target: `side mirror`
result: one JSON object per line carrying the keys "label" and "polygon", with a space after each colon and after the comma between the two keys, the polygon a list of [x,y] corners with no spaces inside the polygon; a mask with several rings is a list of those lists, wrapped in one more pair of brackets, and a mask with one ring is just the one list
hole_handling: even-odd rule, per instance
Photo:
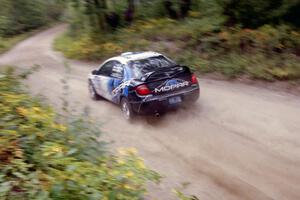
{"label": "side mirror", "polygon": [[98,74],[98,70],[93,70],[92,73],[93,75],[97,75]]}
{"label": "side mirror", "polygon": [[184,65],[180,65],[180,67],[182,67],[184,71],[191,71],[191,70],[188,66]]}

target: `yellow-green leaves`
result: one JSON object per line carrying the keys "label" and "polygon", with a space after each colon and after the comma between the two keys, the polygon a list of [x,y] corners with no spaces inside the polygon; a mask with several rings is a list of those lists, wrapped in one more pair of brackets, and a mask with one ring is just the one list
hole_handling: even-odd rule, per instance
{"label": "yellow-green leaves", "polygon": [[108,153],[103,142],[99,141],[100,130],[88,119],[78,118],[72,115],[68,116],[68,123],[61,123],[55,113],[51,108],[45,106],[25,93],[20,87],[19,83],[14,77],[12,73],[5,73],[0,76],[0,157],[0,199],[74,199],[79,200],[84,199],[131,200],[140,199],[146,194],[146,181],[152,181],[157,182],[160,177],[157,173],[147,168],[144,163],[142,158],[138,157],[136,148],[123,148],[115,155]]}

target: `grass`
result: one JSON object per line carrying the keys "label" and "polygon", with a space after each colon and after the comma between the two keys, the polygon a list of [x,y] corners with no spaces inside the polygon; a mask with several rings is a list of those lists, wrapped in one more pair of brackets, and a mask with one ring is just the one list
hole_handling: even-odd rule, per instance
{"label": "grass", "polygon": [[0,37],[0,54],[5,52],[12,48],[14,46],[19,42],[27,38],[30,34],[28,33],[24,33],[16,36],[10,37]]}
{"label": "grass", "polygon": [[253,79],[261,79],[270,81],[281,80],[291,80],[300,79],[300,58],[298,54],[300,43],[300,32],[284,25],[276,27],[267,25],[255,30],[247,29],[241,29],[237,27],[225,27],[223,24],[224,20],[220,17],[216,17],[190,18],[184,21],[176,21],[168,19],[155,19],[144,21],[138,21],[129,27],[119,29],[113,33],[108,34],[103,33],[97,34],[83,33],[78,36],[71,36],[68,32],[57,38],[54,45],[56,49],[63,52],[67,57],[71,58],[89,60],[102,60],[126,51],[136,51],[151,50],[160,52],[168,55],[178,62],[189,66],[199,73],[208,73],[217,72],[229,78],[236,78],[242,76],[246,76]]}

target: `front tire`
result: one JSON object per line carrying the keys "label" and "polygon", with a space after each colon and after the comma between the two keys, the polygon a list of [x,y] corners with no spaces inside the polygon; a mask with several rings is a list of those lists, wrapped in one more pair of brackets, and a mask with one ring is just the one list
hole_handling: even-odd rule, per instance
{"label": "front tire", "polygon": [[89,92],[91,99],[95,100],[99,100],[100,98],[100,97],[97,93],[91,81],[89,80],[88,86]]}
{"label": "front tire", "polygon": [[133,118],[134,117],[134,113],[130,104],[126,98],[122,98],[121,102],[120,106],[121,104],[121,109],[123,116],[126,120],[131,121]]}

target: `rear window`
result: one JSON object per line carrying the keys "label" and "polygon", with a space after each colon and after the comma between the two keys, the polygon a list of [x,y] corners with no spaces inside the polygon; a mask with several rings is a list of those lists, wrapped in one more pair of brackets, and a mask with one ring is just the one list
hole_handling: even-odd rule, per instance
{"label": "rear window", "polygon": [[128,64],[133,73],[134,78],[140,78],[144,75],[150,72],[156,71],[157,70],[163,68],[171,67],[175,65],[175,62],[172,61],[163,56],[157,56],[153,57],[150,57],[145,59],[130,61]]}

